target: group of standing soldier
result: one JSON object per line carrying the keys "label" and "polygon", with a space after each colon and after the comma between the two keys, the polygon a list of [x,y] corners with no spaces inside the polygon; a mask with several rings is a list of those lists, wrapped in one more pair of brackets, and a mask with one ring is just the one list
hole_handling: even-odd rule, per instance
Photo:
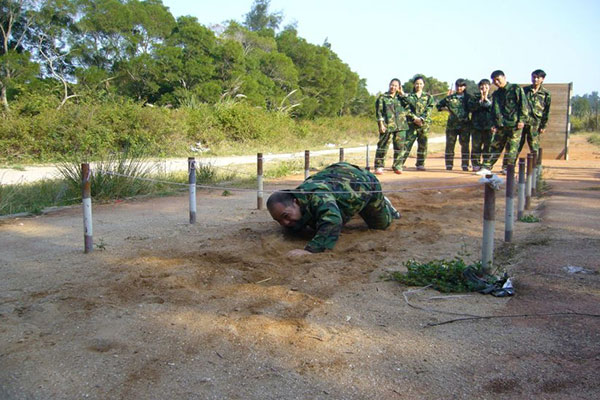
{"label": "group of standing soldier", "polygon": [[376,115],[378,122],[379,137],[375,159],[375,174],[383,174],[384,161],[390,139],[393,143],[394,152],[393,171],[397,174],[401,174],[404,166],[415,140],[418,142],[416,166],[417,170],[425,170],[425,160],[427,153],[427,138],[431,121],[431,112],[434,106],[440,111],[446,109],[449,113],[446,130],[445,165],[447,170],[453,170],[455,145],[458,138],[461,149],[461,166],[463,171],[468,171],[470,162],[474,171],[491,170],[504,149],[503,172],[508,164],[513,166],[526,141],[531,151],[537,151],[539,147],[539,135],[545,131],[548,120],[551,101],[550,93],[542,86],[546,73],[539,69],[532,72],[532,84],[523,89],[518,85],[507,82],[505,75],[500,69],[491,73],[491,80],[497,89],[489,97],[490,81],[484,78],[478,83],[479,95],[471,95],[466,91],[468,83],[463,79],[456,80],[456,92],[451,92],[436,104],[432,95],[422,92],[426,82],[422,76],[413,77],[413,91],[407,95],[402,91],[401,82],[397,79],[392,79],[389,86],[389,91],[379,96],[376,102]]}

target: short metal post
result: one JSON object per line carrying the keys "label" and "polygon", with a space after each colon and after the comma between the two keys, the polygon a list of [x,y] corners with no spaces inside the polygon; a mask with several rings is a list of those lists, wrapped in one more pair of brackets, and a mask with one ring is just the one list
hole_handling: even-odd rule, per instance
{"label": "short metal post", "polygon": [[305,162],[304,179],[306,179],[309,177],[310,173],[310,152],[309,150],[305,150]]}
{"label": "short metal post", "polygon": [[542,148],[539,148],[538,150],[537,165],[537,175],[536,179],[538,182],[539,185],[541,179],[542,173],[542,157],[543,153]]}
{"label": "short metal post", "polygon": [[84,230],[84,253],[90,253],[93,249],[93,235],[92,212],[91,187],[91,171],[88,163],[81,163],[82,189],[82,202],[83,208]]}
{"label": "short metal post", "polygon": [[261,210],[263,207],[263,194],[264,196],[263,187],[263,153],[257,153],[257,183],[258,187],[257,194],[257,209]]}
{"label": "short metal post", "polygon": [[532,152],[533,157],[532,158],[532,175],[531,184],[532,196],[535,196],[537,193],[537,152]]}
{"label": "short metal post", "polygon": [[514,179],[515,175],[514,170],[515,166],[511,164],[507,165],[506,180],[506,194],[505,217],[505,242],[512,242],[512,237],[514,221]]}
{"label": "short metal post", "polygon": [[526,173],[525,172],[525,158],[519,158],[519,167],[518,190],[518,205],[517,220],[523,218],[524,213],[526,184],[525,177]]}
{"label": "short metal post", "polygon": [[364,168],[368,171],[370,171],[370,167],[369,152],[369,144],[367,144],[366,147],[366,168]]}
{"label": "short metal post", "polygon": [[531,184],[532,178],[532,171],[533,171],[532,167],[533,155],[532,153],[528,153],[527,156],[527,170],[526,183],[525,204],[525,208],[527,211],[530,207],[531,200],[532,182]]}
{"label": "short metal post", "polygon": [[197,210],[196,205],[196,162],[194,157],[188,157],[188,172],[189,194],[189,224],[195,224],[196,220],[196,212]]}
{"label": "short metal post", "polygon": [[343,162],[344,160],[344,148],[340,148],[339,151],[339,162]]}
{"label": "short metal post", "polygon": [[[483,231],[482,254],[482,265],[484,273],[491,273],[493,262],[494,240],[495,218],[495,191],[491,184],[486,183],[484,193]],[[494,175],[486,175],[486,178],[490,179]]]}

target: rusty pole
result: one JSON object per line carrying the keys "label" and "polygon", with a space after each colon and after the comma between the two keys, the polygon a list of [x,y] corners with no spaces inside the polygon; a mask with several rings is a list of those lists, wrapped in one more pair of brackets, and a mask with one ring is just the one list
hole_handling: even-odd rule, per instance
{"label": "rusty pole", "polygon": [[344,160],[344,148],[340,148],[339,151],[339,162],[343,162]]}
{"label": "rusty pole", "polygon": [[506,194],[505,217],[505,242],[512,242],[512,237],[514,221],[514,176],[515,178],[514,168],[515,168],[513,164],[507,165],[506,186]]}
{"label": "rusty pole", "polygon": [[189,224],[196,224],[196,210],[197,212],[196,203],[196,162],[194,157],[188,157],[188,175],[189,197]]}
{"label": "rusty pole", "polygon": [[539,185],[541,179],[542,173],[542,158],[543,152],[542,148],[539,148],[538,150],[537,165],[537,175],[536,179]]}
{"label": "rusty pole", "polygon": [[521,219],[524,216],[525,198],[526,183],[525,178],[525,158],[519,158],[519,167],[518,190],[518,206],[517,219]]}
{"label": "rusty pole", "polygon": [[91,172],[89,163],[81,163],[82,189],[82,201],[84,225],[84,253],[90,253],[93,249],[93,235],[92,212],[91,189]]}
{"label": "rusty pole", "polygon": [[369,145],[367,142],[366,149],[366,168],[364,168],[368,171],[370,171],[370,167],[369,152]]}
{"label": "rusty pole", "polygon": [[528,152],[527,157],[527,165],[526,172],[527,170],[526,181],[525,206],[525,208],[527,211],[530,207],[531,200],[532,182],[531,184],[532,178],[532,168],[533,154]]}
{"label": "rusty pole", "polygon": [[533,151],[535,152],[532,152],[533,157],[532,158],[532,173],[531,186],[532,196],[535,196],[537,193],[537,152]]}
{"label": "rusty pole", "polygon": [[257,209],[261,210],[263,207],[263,194],[264,196],[263,187],[263,153],[257,153],[257,183],[258,187],[257,194]]}
{"label": "rusty pole", "polygon": [[309,177],[310,173],[310,152],[309,150],[305,150],[305,162],[304,179],[306,179]]}
{"label": "rusty pole", "polygon": [[[486,182],[484,192],[483,231],[482,254],[482,266],[485,273],[491,273],[493,262],[494,240],[495,218],[495,191],[491,184],[487,183]],[[494,175],[486,175],[486,178],[490,179]]]}

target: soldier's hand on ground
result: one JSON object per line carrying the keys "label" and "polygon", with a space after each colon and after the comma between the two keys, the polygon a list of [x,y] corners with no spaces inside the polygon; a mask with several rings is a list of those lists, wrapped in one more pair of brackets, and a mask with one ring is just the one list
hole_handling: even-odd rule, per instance
{"label": "soldier's hand on ground", "polygon": [[302,249],[295,249],[290,251],[285,255],[288,257],[297,257],[302,256],[311,255],[312,253],[306,250]]}

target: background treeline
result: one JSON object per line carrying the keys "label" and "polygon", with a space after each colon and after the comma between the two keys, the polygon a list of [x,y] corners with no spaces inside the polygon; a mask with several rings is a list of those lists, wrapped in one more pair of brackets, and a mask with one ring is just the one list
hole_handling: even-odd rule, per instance
{"label": "background treeline", "polygon": [[[231,20],[221,25],[206,27],[190,16],[175,18],[159,0],[0,0],[0,162],[53,161],[62,156],[95,157],[125,148],[144,148],[151,156],[186,155],[192,146],[224,149],[228,142],[256,142],[257,146],[294,149],[294,144],[313,136],[325,144],[331,129],[348,129],[355,140],[376,134],[373,116],[374,96],[368,93],[365,82],[335,54],[327,40],[321,45],[311,44],[299,36],[294,26],[279,27],[284,16],[269,11],[269,0],[255,0],[242,23]],[[426,90],[432,93],[445,92],[448,85],[429,76]]]}
{"label": "background treeline", "polygon": [[572,97],[572,118],[571,116],[572,129],[574,132],[581,131],[599,131],[599,118],[598,118],[600,99],[597,91],[595,91],[590,94],[586,94],[582,96],[576,96]]}

